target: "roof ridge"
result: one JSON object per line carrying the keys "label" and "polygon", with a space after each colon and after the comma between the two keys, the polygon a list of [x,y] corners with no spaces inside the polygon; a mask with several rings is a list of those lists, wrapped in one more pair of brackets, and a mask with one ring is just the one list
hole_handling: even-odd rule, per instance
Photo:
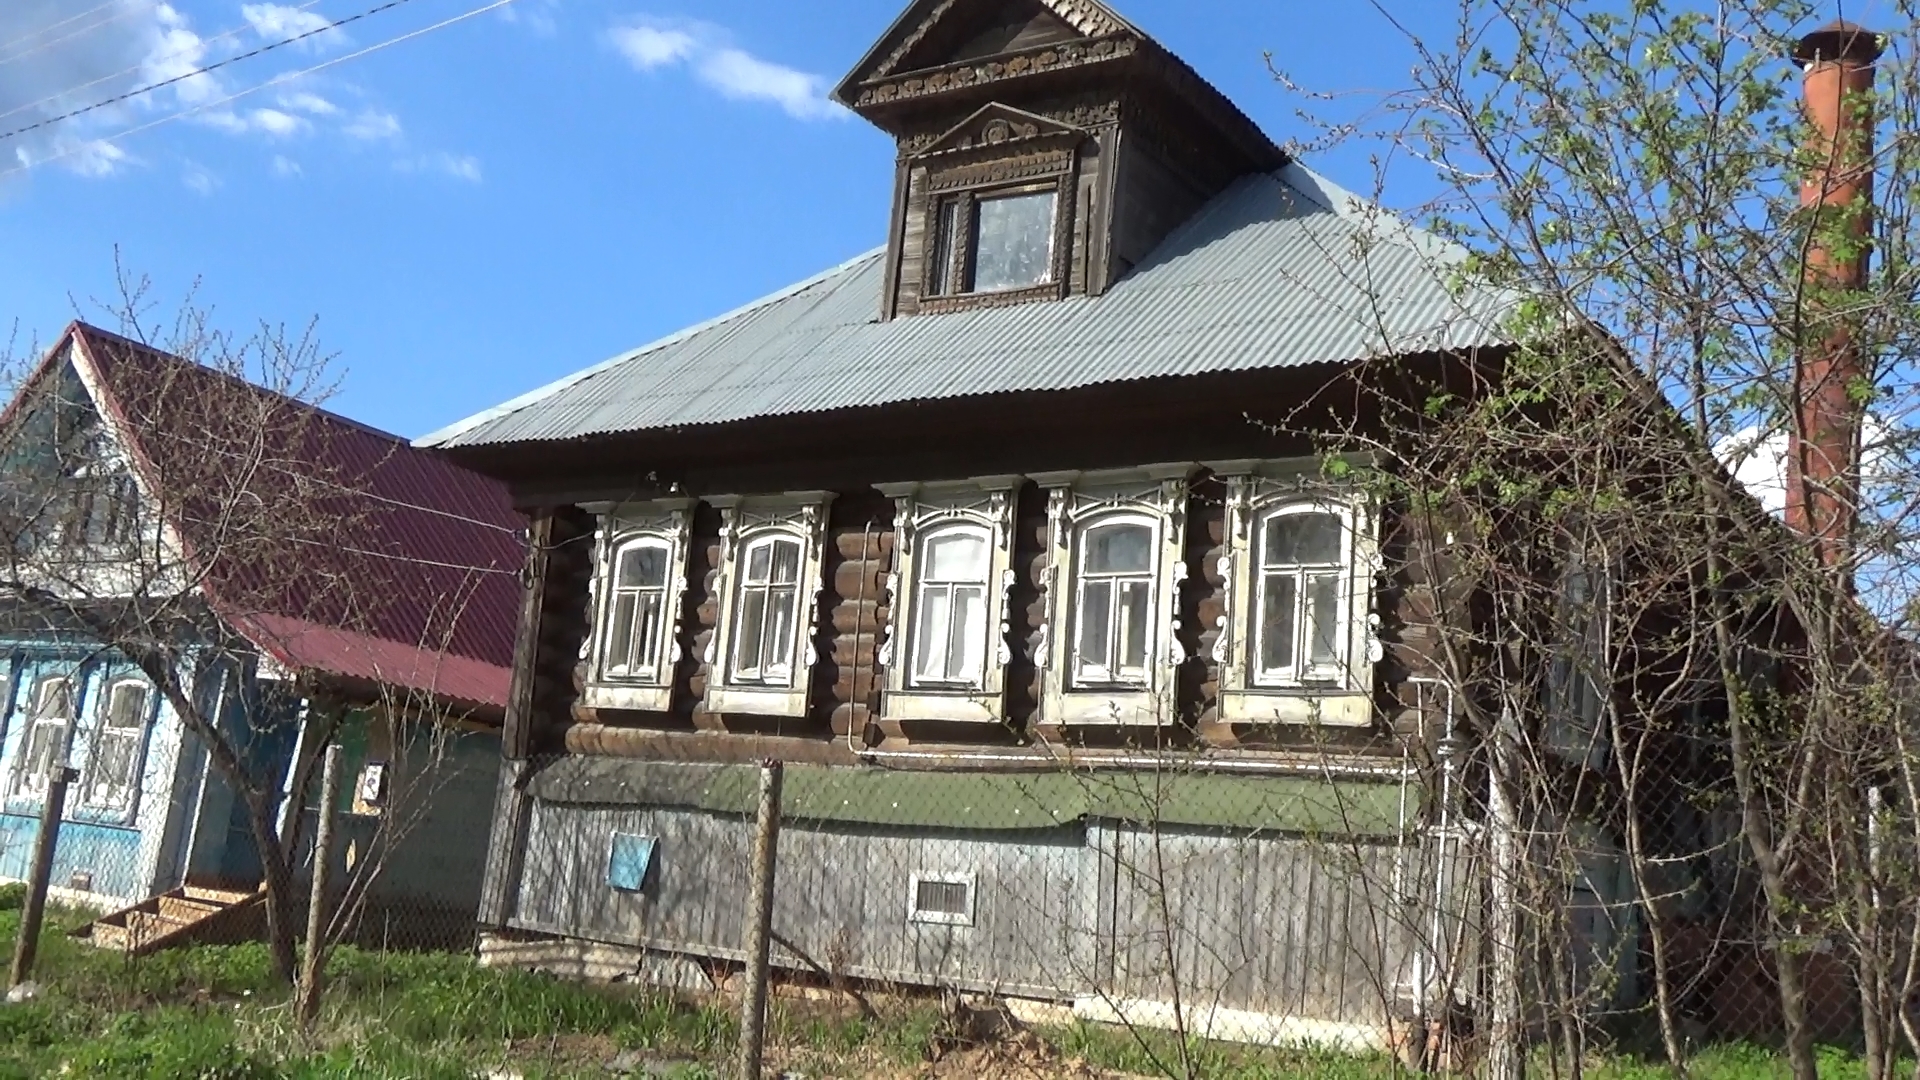
{"label": "roof ridge", "polygon": [[510,415],[618,366],[784,301],[884,255],[887,249],[884,245],[869,250],[838,265],[702,322],[682,329],[582,370],[573,373],[505,402],[413,440],[410,445],[420,449],[439,447],[486,424]]}
{"label": "roof ridge", "polygon": [[347,416],[316,403],[254,383],[250,380],[106,329],[76,319],[69,328],[69,336],[97,336],[153,355],[194,370],[199,373],[257,393],[278,397],[327,419],[402,446],[410,445],[404,437]]}

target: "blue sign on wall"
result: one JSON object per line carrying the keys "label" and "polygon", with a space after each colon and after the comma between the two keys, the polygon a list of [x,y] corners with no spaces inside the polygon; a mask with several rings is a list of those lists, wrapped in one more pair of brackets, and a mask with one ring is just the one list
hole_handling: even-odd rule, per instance
{"label": "blue sign on wall", "polygon": [[607,875],[608,884],[614,889],[630,892],[641,892],[647,877],[657,843],[657,838],[615,831],[611,839]]}

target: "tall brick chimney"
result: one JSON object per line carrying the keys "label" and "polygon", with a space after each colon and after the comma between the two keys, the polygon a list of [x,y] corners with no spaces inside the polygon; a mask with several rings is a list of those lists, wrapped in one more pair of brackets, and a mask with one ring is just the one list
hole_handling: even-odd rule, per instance
{"label": "tall brick chimney", "polygon": [[1822,562],[1835,566],[1847,562],[1858,512],[1861,411],[1849,391],[1868,371],[1845,317],[1829,311],[1836,292],[1865,285],[1871,229],[1874,132],[1871,96],[1881,47],[1879,35],[1839,19],[1805,37],[1792,54],[1803,67],[1804,108],[1812,130],[1807,151],[1811,164],[1801,186],[1801,205],[1815,222],[1804,273],[1811,301],[1806,317],[1812,329],[1796,357],[1793,390],[1797,415],[1789,426],[1786,517],[1789,527],[1815,540]]}

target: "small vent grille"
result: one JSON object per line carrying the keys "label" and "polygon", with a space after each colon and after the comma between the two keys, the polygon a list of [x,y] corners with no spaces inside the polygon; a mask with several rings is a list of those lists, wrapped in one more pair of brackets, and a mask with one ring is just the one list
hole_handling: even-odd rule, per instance
{"label": "small vent grille", "polygon": [[913,883],[912,909],[910,915],[914,921],[970,925],[972,921],[972,884],[969,879],[957,876],[933,877],[916,877]]}

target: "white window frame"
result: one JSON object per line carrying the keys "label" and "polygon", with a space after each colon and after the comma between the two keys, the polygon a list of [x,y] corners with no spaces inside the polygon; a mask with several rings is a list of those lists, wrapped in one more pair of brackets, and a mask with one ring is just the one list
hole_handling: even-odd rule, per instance
{"label": "white window frame", "polygon": [[[1180,620],[1179,589],[1187,574],[1184,549],[1191,463],[1168,463],[1121,470],[1049,473],[1032,477],[1048,496],[1048,622],[1042,649],[1044,698],[1039,725],[1155,726],[1176,720],[1175,674],[1188,657],[1179,640]],[[1137,684],[1080,685],[1075,677],[1079,627],[1079,564],[1085,536],[1092,529],[1122,519],[1139,520],[1155,529],[1153,603],[1148,623],[1146,677]]]}
{"label": "white window frame", "polygon": [[[47,787],[49,768],[65,767],[69,758],[72,736],[80,706],[80,680],[73,675],[45,675],[36,680],[29,689],[28,708],[12,785],[15,797],[43,798]],[[67,691],[67,716],[45,716],[42,711],[46,696],[58,684],[64,684]],[[50,761],[37,770],[34,766],[35,750],[42,727],[57,729]]]}
{"label": "white window frame", "polygon": [[[821,657],[810,641],[825,588],[823,565],[828,512],[834,493],[822,491],[800,491],[773,495],[713,497],[708,501],[722,513],[717,621],[705,658],[710,670],[705,705],[713,713],[805,717],[811,672]],[[746,555],[757,543],[776,538],[797,541],[800,551],[793,624],[787,643],[791,663],[785,680],[740,680],[735,673],[741,586],[747,566]]]}
{"label": "white window frame", "polygon": [[[1369,463],[1364,459],[1340,459],[1348,465],[1347,479],[1327,480],[1322,459],[1208,463],[1226,486],[1226,542],[1219,557],[1218,575],[1227,585],[1227,611],[1217,619],[1213,658],[1220,669],[1219,719],[1228,723],[1321,725],[1360,728],[1373,724],[1373,669],[1383,655],[1372,607],[1374,580],[1380,569],[1376,510],[1353,476]],[[1312,512],[1337,514],[1343,521],[1343,570],[1338,603],[1345,657],[1339,666],[1275,674],[1258,671],[1257,655],[1266,524],[1277,516]]]}
{"label": "white window frame", "polygon": [[[1011,564],[1014,517],[1022,476],[991,476],[953,482],[882,484],[877,489],[895,501],[895,565],[891,579],[889,629],[879,651],[884,690],[880,714],[883,719],[995,723],[1004,720],[1005,669],[1012,659],[1007,620],[1008,597],[1016,579]],[[922,583],[917,562],[927,540],[951,529],[972,529],[988,541],[988,560],[982,678],[976,683],[920,683],[911,668],[916,651]]]}
{"label": "white window frame", "polygon": [[[108,680],[101,690],[88,749],[88,766],[82,773],[81,807],[92,811],[128,814],[134,809],[144,763],[144,745],[155,702],[153,687],[145,680],[131,675]],[[99,774],[98,765],[102,749],[111,740],[125,743],[127,775],[114,784]],[[116,695],[123,690],[135,690],[141,695],[138,711],[130,728],[110,727]]]}
{"label": "white window frame", "polygon": [[[977,894],[974,875],[970,873],[932,872],[914,872],[910,876],[907,904],[907,920],[911,923],[964,927],[973,926],[976,920]],[[922,909],[918,903],[921,883],[960,885],[966,889],[966,912],[958,913]]]}
{"label": "white window frame", "polygon": [[[583,649],[589,675],[580,702],[587,707],[661,712],[670,708],[677,666],[684,656],[680,641],[687,584],[688,549],[695,501],[684,497],[623,504],[594,504],[582,508],[598,515],[594,570],[591,580],[594,626]],[[663,549],[667,561],[661,635],[650,657],[650,668],[623,671],[607,664],[606,649],[612,634],[611,620],[618,606],[617,570],[621,553],[643,545]]]}

